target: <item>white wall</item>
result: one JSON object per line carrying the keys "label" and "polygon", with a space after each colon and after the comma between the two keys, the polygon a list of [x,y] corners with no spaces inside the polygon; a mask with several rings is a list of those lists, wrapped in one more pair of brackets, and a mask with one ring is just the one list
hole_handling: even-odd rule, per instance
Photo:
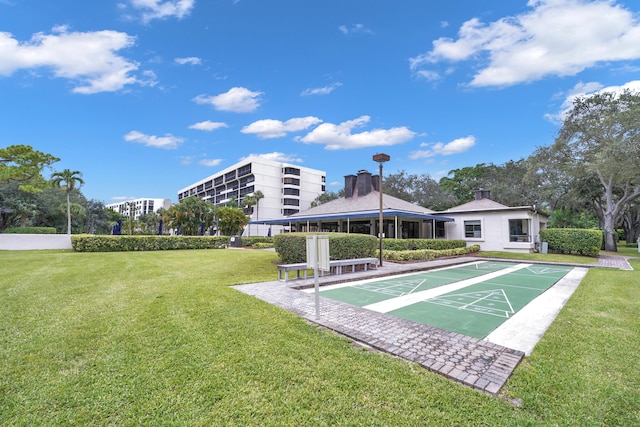
{"label": "white wall", "polygon": [[[530,253],[534,251],[535,246],[535,242],[539,240],[540,223],[546,223],[546,217],[530,211],[517,211],[486,212],[460,213],[454,213],[448,212],[446,216],[454,218],[456,222],[446,223],[446,238],[464,240],[470,245],[478,244],[483,251],[501,251]],[[531,237],[531,242],[510,242],[509,219],[528,219],[530,223],[530,228],[529,232]],[[482,238],[465,238],[464,221],[480,220]]]}
{"label": "white wall", "polygon": [[71,238],[69,235],[47,234],[0,234],[0,250],[41,250],[64,249],[72,249]]}

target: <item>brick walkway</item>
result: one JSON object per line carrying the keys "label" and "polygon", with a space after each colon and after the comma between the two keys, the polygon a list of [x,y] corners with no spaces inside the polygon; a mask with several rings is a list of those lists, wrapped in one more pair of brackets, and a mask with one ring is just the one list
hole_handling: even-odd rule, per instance
{"label": "brick walkway", "polygon": [[[303,280],[294,280],[286,283],[278,281],[233,286],[238,290],[297,314],[304,318],[373,348],[411,361],[471,388],[493,395],[497,394],[524,356],[524,352],[463,335],[325,298],[320,298],[320,317],[316,317],[314,293],[300,292],[297,288],[314,286],[314,278]],[[383,267],[377,270],[322,277],[318,280],[322,285],[431,269],[438,267],[479,260],[470,256],[455,259],[430,261],[422,263],[400,264],[385,262]],[[623,257],[605,256],[594,266],[624,269],[631,268]]]}

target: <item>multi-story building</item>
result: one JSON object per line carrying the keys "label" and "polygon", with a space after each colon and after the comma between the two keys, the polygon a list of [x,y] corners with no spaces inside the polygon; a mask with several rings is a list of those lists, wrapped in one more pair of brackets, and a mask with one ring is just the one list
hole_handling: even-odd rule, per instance
{"label": "multi-story building", "polygon": [[[258,157],[250,157],[219,172],[178,191],[178,201],[194,196],[200,197],[218,205],[224,205],[235,199],[239,206],[243,206],[244,197],[259,191],[263,194],[263,198],[259,201],[257,207],[253,207],[252,212],[247,212],[253,222],[261,218],[283,218],[309,208],[313,200],[326,191],[326,173],[323,171],[265,159]],[[270,226],[257,224],[245,227],[245,234],[256,235],[267,235]]]}
{"label": "multi-story building", "polygon": [[136,220],[141,216],[152,212],[156,212],[160,209],[169,209],[171,205],[171,199],[162,199],[158,198],[154,199],[148,198],[139,198],[131,200],[106,205],[105,207],[111,209],[120,214],[128,217],[133,215]]}

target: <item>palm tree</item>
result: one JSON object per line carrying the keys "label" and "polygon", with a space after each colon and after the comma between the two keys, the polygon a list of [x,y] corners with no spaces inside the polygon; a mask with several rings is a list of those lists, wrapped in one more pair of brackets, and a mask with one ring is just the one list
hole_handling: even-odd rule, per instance
{"label": "palm tree", "polygon": [[255,201],[256,209],[256,220],[260,219],[259,218],[259,201],[264,198],[264,194],[259,190],[258,190],[254,192],[253,195]]}
{"label": "palm tree", "polygon": [[74,189],[78,188],[84,183],[81,172],[77,171],[72,171],[69,169],[65,169],[61,172],[56,172],[51,175],[53,185],[64,189],[66,193],[67,211],[67,234],[71,235],[71,211],[70,194]]}
{"label": "palm tree", "polygon": [[[247,207],[246,208],[246,213],[250,218],[252,214],[252,207],[257,204],[257,201],[255,195],[250,194],[245,196],[242,200],[242,204]],[[249,237],[250,235],[250,225],[249,225],[247,230],[248,234]]]}

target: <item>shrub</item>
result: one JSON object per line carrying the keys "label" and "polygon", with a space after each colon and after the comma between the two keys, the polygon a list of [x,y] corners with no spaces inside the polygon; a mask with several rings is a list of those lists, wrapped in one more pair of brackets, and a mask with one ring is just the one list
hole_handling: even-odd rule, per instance
{"label": "shrub", "polygon": [[11,227],[4,230],[4,234],[56,234],[56,230],[55,227]]}
{"label": "shrub", "polygon": [[183,249],[216,249],[228,247],[229,242],[229,237],[225,236],[145,236],[140,235],[128,236],[105,236],[73,235],[71,239],[73,249],[78,252],[104,252],[137,251],[172,250]]}
{"label": "shrub", "polygon": [[587,229],[557,228],[556,229],[551,228],[540,230],[540,235],[541,241],[548,243],[549,250],[554,252],[566,254],[575,254],[589,256],[597,256],[602,245],[603,237],[601,230]]}
{"label": "shrub", "polygon": [[311,235],[329,235],[329,243],[330,259],[347,259],[369,257],[375,257],[378,240],[375,236],[362,234],[338,233],[284,233],[273,236],[274,246],[283,264],[306,262],[306,236]]}
{"label": "shrub", "polygon": [[465,248],[467,243],[463,240],[426,239],[383,239],[383,250],[392,250],[396,251],[409,250],[419,250],[423,249],[438,250],[442,250],[460,248]]}
{"label": "shrub", "polygon": [[242,237],[241,238],[241,242],[242,246],[254,246],[254,248],[256,243],[262,243],[273,244],[273,238],[271,237],[259,236],[244,236]]}
{"label": "shrub", "polygon": [[394,250],[383,250],[383,258],[390,261],[404,261],[427,260],[442,257],[459,256],[478,251],[480,250],[480,245],[473,245],[468,247],[458,247],[450,249],[437,250],[429,249],[407,250],[394,251]]}
{"label": "shrub", "polygon": [[251,246],[255,249],[264,249],[273,248],[275,244],[271,243],[263,242],[257,242],[259,243],[255,243]]}

